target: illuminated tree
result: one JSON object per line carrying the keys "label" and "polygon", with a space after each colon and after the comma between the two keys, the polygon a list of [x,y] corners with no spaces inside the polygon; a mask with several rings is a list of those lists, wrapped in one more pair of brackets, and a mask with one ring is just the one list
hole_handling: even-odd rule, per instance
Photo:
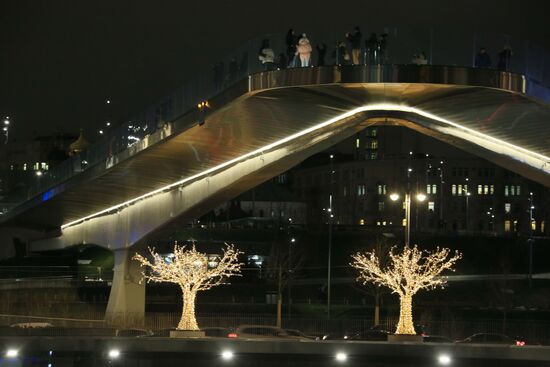
{"label": "illuminated tree", "polygon": [[206,254],[196,251],[194,242],[191,249],[187,251],[186,246],[179,246],[175,243],[173,255],[168,262],[153,249],[149,248],[152,261],[136,253],[137,254],[132,258],[140,262],[141,266],[151,268],[148,273],[142,272],[143,277],[149,282],[168,282],[178,284],[182,290],[183,304],[182,317],[176,329],[180,330],[199,330],[195,315],[195,302],[197,292],[210,289],[215,286],[223,284],[226,278],[239,275],[242,264],[238,262],[238,256],[243,253],[235,249],[233,245],[226,245],[221,256],[214,261],[210,260]]}
{"label": "illuminated tree", "polygon": [[363,253],[359,252],[352,256],[353,261],[350,265],[359,270],[358,280],[364,284],[372,283],[388,287],[393,293],[397,293],[400,298],[400,317],[397,327],[396,334],[416,334],[413,324],[412,311],[412,298],[420,289],[433,289],[437,287],[443,287],[446,283],[446,279],[439,275],[445,270],[455,271],[452,266],[461,258],[461,254],[457,251],[452,256],[450,249],[438,247],[433,253],[419,250],[416,245],[412,247],[406,246],[401,253],[396,252],[396,247],[390,248],[388,266],[382,268],[379,258],[374,251]]}

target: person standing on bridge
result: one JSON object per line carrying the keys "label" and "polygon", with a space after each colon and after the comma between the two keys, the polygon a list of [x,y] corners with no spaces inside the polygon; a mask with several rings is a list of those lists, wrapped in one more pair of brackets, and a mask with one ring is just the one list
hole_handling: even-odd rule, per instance
{"label": "person standing on bridge", "polygon": [[362,34],[361,34],[359,26],[356,26],[353,32],[349,33],[346,34],[346,37],[350,45],[351,50],[351,54],[352,64],[355,65],[359,65],[360,63],[360,56],[361,46]]}
{"label": "person standing on bridge", "polygon": [[511,56],[513,55],[512,49],[510,45],[505,45],[503,49],[499,52],[498,69],[502,71],[509,71],[510,67]]}
{"label": "person standing on bridge", "polygon": [[316,46],[317,54],[317,66],[324,66],[325,64],[326,47],[325,43],[321,43]]}
{"label": "person standing on bridge", "polygon": [[312,47],[309,40],[306,35],[307,34],[303,33],[302,36],[298,42],[296,54],[300,56],[301,67],[307,67],[311,66],[311,59]]}
{"label": "person standing on bridge", "polygon": [[274,64],[275,59],[275,55],[274,51],[270,47],[269,40],[265,38],[262,42],[262,47],[260,48],[259,55],[258,57],[261,62],[263,66],[265,71],[271,71],[275,69]]}
{"label": "person standing on bridge", "polygon": [[486,51],[485,47],[481,47],[479,52],[476,56],[475,61],[475,67],[480,68],[490,68],[491,66],[491,60],[490,56]]}
{"label": "person standing on bridge", "polygon": [[289,29],[286,35],[286,39],[285,40],[287,48],[287,60],[291,61],[295,57],[296,49],[296,45],[298,41],[298,38],[295,33],[294,29],[290,28],[292,29]]}

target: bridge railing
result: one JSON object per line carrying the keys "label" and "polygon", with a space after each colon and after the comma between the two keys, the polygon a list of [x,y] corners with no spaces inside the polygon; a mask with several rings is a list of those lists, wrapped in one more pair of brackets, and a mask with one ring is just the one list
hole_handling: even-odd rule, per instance
{"label": "bridge railing", "polygon": [[[39,177],[34,185],[13,195],[7,200],[10,204],[0,209],[0,214],[38,195],[42,195],[42,200],[47,200],[57,193],[52,188],[101,163],[106,170],[110,165],[109,158],[130,147],[158,129],[197,107],[197,103],[211,98],[233,84],[249,75],[263,71],[264,67],[258,58],[263,39],[267,39],[275,53],[277,63],[281,54],[286,54],[285,33],[262,35],[248,41],[216,62],[205,65],[204,70],[157,102],[115,127],[105,130],[104,122],[98,123],[98,130],[103,129],[105,134],[86,150],[73,156]],[[485,47],[491,58],[491,68],[497,68],[499,55],[504,46],[510,46],[512,52],[503,70],[524,74],[529,81],[528,94],[550,101],[550,90],[544,86],[550,84],[550,52],[534,43],[508,35],[473,32],[469,34],[444,29],[391,27],[373,30],[386,36],[386,46],[366,47],[372,30],[362,26],[363,36],[361,43],[360,64],[413,64],[413,55],[425,54],[427,64],[438,65],[453,65],[474,68],[476,56],[480,47]],[[344,41],[347,55],[351,55],[350,45],[346,41],[345,30],[337,32],[307,32],[313,48],[312,65],[317,66],[320,62],[317,47],[323,44],[327,47],[323,65],[350,64],[351,60],[343,56],[337,45]],[[283,68],[287,65],[276,65]]]}

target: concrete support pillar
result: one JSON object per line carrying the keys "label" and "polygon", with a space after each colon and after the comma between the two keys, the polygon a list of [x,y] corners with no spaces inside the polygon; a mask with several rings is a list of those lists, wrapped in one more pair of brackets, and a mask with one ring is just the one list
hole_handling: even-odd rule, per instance
{"label": "concrete support pillar", "polygon": [[134,253],[130,248],[124,248],[113,251],[115,255],[114,264],[114,273],[112,285],[105,316],[105,320],[108,325],[127,328],[130,327],[139,327],[144,325],[145,307],[145,281],[140,284],[141,276],[141,267],[137,261],[131,260]]}

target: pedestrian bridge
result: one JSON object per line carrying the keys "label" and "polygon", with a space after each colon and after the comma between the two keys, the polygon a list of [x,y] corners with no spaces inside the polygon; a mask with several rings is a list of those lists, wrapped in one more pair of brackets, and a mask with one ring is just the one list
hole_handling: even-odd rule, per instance
{"label": "pedestrian bridge", "polygon": [[136,249],[128,249],[172,221],[195,218],[256,185],[287,170],[308,157],[327,148],[373,124],[402,125],[470,152],[550,187],[550,106],[526,95],[527,82],[523,75],[486,69],[447,66],[411,65],[360,65],[301,68],[257,73],[243,78],[210,98],[204,125],[197,124],[203,118],[195,106],[133,145],[117,153],[107,155],[82,171],[37,193],[1,217],[1,226],[34,228],[56,234],[50,238],[32,243],[35,248],[52,249],[80,243],[93,243],[113,249],[115,253],[115,275],[108,312],[142,312],[143,285],[136,284],[140,276],[137,265],[128,260]]}

